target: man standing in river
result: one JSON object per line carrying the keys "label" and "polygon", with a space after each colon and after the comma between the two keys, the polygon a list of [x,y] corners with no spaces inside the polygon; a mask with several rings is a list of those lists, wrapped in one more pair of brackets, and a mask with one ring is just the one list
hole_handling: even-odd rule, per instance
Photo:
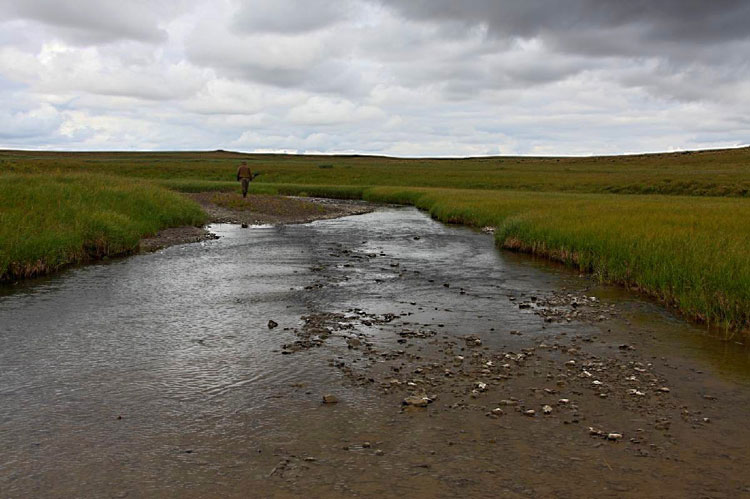
{"label": "man standing in river", "polygon": [[237,180],[241,181],[243,198],[246,198],[248,190],[249,184],[253,177],[250,169],[247,165],[247,161],[242,161],[237,171]]}

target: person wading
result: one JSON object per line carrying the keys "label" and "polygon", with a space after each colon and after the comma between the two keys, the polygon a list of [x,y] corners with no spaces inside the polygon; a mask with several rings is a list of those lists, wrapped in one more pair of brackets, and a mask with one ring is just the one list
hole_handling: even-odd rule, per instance
{"label": "person wading", "polygon": [[249,184],[252,180],[253,176],[250,169],[247,165],[247,161],[243,161],[240,165],[237,171],[237,180],[241,182],[243,198],[246,198],[248,190]]}

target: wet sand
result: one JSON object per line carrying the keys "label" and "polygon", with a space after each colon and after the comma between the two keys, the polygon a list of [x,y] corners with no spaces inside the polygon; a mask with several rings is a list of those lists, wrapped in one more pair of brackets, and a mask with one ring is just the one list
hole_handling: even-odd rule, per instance
{"label": "wet sand", "polygon": [[[0,444],[8,450],[0,460],[0,489],[9,497],[209,497],[739,497],[750,495],[750,433],[746,424],[750,395],[750,350],[731,341],[723,341],[637,296],[528,257],[495,251],[491,236],[438,224],[412,209],[383,209],[366,215],[299,225],[241,229],[234,224],[210,227],[222,238],[71,272],[0,299],[0,321],[9,326],[3,334]],[[337,403],[323,403],[327,394]]]}

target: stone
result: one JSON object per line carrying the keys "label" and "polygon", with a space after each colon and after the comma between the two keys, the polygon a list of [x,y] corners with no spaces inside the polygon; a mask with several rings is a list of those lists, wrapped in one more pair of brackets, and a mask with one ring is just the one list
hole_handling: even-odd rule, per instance
{"label": "stone", "polygon": [[492,410],[491,413],[496,416],[500,416],[504,415],[504,411],[499,407]]}
{"label": "stone", "polygon": [[546,415],[547,415],[551,414],[553,409],[552,408],[550,405],[543,405],[542,408],[543,413]]}
{"label": "stone", "polygon": [[665,393],[669,393],[670,391],[671,390],[667,387],[661,387],[657,390],[660,392]]}
{"label": "stone", "polygon": [[530,409],[523,412],[524,415],[530,417],[534,417],[536,413],[536,411],[532,409]]}
{"label": "stone", "polygon": [[431,402],[429,398],[425,396],[409,396],[402,401],[402,405],[406,406],[421,407],[426,407]]}
{"label": "stone", "polygon": [[269,329],[273,329],[277,327],[278,327],[279,324],[275,321],[273,320],[269,320],[268,323],[268,327]]}
{"label": "stone", "polygon": [[383,456],[384,455],[384,451],[380,449],[378,449],[375,451],[375,455],[379,456]]}
{"label": "stone", "polygon": [[371,443],[368,441],[366,441],[362,443],[362,447],[365,448],[371,448]]}
{"label": "stone", "polygon": [[619,433],[610,433],[608,434],[607,435],[607,439],[611,441],[615,441],[620,440],[623,438],[623,435]]}
{"label": "stone", "polygon": [[331,394],[325,394],[322,399],[324,404],[334,404],[338,403],[338,398],[335,396]]}

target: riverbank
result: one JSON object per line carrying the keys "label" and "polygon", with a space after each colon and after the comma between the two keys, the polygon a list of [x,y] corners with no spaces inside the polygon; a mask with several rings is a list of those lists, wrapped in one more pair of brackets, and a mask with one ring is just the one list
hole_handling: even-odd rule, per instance
{"label": "riverbank", "polygon": [[[375,205],[363,201],[341,200],[322,198],[298,198],[285,196],[259,195],[250,194],[246,199],[238,193],[202,192],[185,194],[190,199],[199,204],[208,217],[209,223],[226,223],[248,225],[274,225],[307,223],[317,220],[323,220],[367,213],[374,209]],[[156,234],[141,239],[139,248],[141,252],[155,251],[170,246],[213,239],[217,237],[206,229],[189,226],[163,229]]]}
{"label": "riverbank", "polygon": [[416,206],[442,222],[493,228],[498,246],[558,261],[605,282],[616,284],[652,297],[693,321],[725,329],[728,336],[750,329],[750,227],[750,200],[738,198],[705,198],[685,196],[658,196],[562,193],[390,187],[316,186],[294,184],[274,185],[263,184],[258,188],[287,195],[302,194]]}

